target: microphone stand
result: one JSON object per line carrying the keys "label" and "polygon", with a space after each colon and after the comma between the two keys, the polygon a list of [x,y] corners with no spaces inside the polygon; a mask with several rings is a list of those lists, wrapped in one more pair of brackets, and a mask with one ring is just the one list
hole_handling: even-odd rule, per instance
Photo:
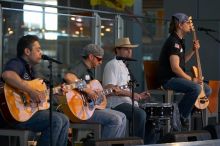
{"label": "microphone stand", "polygon": [[53,99],[52,101],[53,97],[52,99],[53,93],[53,80],[52,71],[53,67],[52,66],[52,62],[54,62],[58,64],[63,64],[59,61],[54,59],[49,57],[49,56],[46,55],[42,55],[42,59],[44,60],[48,60],[49,64],[48,66],[49,70],[49,101],[50,105],[49,112],[49,117],[50,133],[50,146],[53,146],[53,140],[52,133],[53,133],[52,126],[53,128],[52,123],[52,113]]}
{"label": "microphone stand", "polygon": [[207,31],[205,31],[207,35],[213,39],[217,42],[220,43],[220,40],[215,37]]}
{"label": "microphone stand", "polygon": [[54,62],[58,64],[62,64],[61,62],[50,57],[46,55],[42,55],[42,59],[44,60],[48,60],[49,64],[48,66],[49,70],[49,102],[50,106],[49,111],[49,117],[50,133],[50,146],[53,146],[53,140],[52,133],[53,133],[52,126],[53,128],[52,123],[52,113],[53,99],[52,101],[53,97],[52,99],[53,93],[53,80],[52,71],[53,67],[52,66],[52,62]]}
{"label": "microphone stand", "polygon": [[53,140],[52,133],[53,133],[52,126],[53,128],[52,123],[52,107],[53,103],[52,99],[53,93],[53,83],[52,70],[53,66],[52,68],[52,60],[47,60],[49,61],[49,65],[48,67],[50,72],[49,75],[49,97],[50,105],[49,114],[49,118],[50,124],[49,122],[50,128],[50,146],[53,146]]}
{"label": "microphone stand", "polygon": [[134,136],[134,89],[136,86],[136,80],[134,79],[134,75],[132,73],[130,67],[129,69],[129,65],[128,62],[124,60],[123,62],[124,62],[128,70],[130,76],[130,80],[128,84],[129,88],[130,87],[132,95],[131,97],[132,101],[132,121],[131,119],[132,125],[131,123],[132,126],[131,131],[131,135]]}

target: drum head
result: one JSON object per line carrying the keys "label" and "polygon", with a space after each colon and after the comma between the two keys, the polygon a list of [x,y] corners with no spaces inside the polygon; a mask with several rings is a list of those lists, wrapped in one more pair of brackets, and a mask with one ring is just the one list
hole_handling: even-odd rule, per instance
{"label": "drum head", "polygon": [[172,117],[173,113],[173,105],[170,103],[146,103],[142,105],[142,107],[145,111],[146,112],[148,117],[150,118],[148,119],[167,119]]}

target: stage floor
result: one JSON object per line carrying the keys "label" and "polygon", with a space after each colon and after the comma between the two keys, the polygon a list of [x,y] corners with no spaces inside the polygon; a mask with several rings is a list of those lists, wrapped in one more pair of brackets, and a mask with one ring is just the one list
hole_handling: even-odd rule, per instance
{"label": "stage floor", "polygon": [[[201,141],[187,142],[183,142],[169,143],[159,144],[155,144],[145,145],[148,146],[220,146],[220,139],[215,139],[217,140],[209,140]],[[138,146],[145,146],[143,145],[135,145]]]}

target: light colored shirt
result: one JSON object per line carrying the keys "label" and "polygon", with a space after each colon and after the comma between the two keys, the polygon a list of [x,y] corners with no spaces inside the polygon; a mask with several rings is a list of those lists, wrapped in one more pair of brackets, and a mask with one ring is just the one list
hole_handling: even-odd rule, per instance
{"label": "light colored shirt", "polygon": [[[116,60],[116,58],[110,60],[106,65],[104,69],[102,84],[103,82],[103,86],[105,86],[109,84],[121,86],[123,85],[127,85],[130,79],[129,71],[128,70],[124,62],[120,60]],[[108,108],[113,108],[123,103],[127,103],[132,104],[132,101],[130,97],[126,96],[108,96],[107,99],[108,100],[107,105]],[[138,104],[136,101],[134,102],[135,106],[138,106]],[[127,89],[127,90],[131,91],[128,89]]]}

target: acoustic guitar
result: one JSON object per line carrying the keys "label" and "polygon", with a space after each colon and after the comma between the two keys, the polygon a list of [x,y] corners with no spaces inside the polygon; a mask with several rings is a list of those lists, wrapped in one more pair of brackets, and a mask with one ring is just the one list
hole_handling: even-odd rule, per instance
{"label": "acoustic guitar", "polygon": [[[0,91],[0,106],[1,112],[6,121],[11,122],[24,122],[30,119],[37,111],[44,110],[48,109],[50,105],[48,101],[49,101],[49,90],[47,90],[46,84],[40,79],[36,79],[29,81],[25,81],[31,88],[42,92],[42,93],[46,95],[46,99],[41,99],[41,103],[35,103],[30,100],[31,98],[28,94],[28,93],[22,91],[14,88],[6,83],[1,86]],[[78,88],[83,89],[86,85],[85,81],[77,81],[72,84],[68,85],[64,85],[66,89],[71,89]],[[53,94],[57,94],[57,93],[61,92],[61,87],[59,86],[54,88],[53,89]]]}
{"label": "acoustic guitar", "polygon": [[[209,106],[209,101],[205,94],[204,90],[204,86],[202,82],[201,86],[201,90],[202,89],[194,105],[195,105],[195,107],[199,109],[203,109],[207,108],[208,104]],[[196,61],[197,66],[193,66],[192,68],[192,72],[195,78],[200,78],[198,79],[203,80],[202,70],[201,65],[199,53],[197,48],[195,51]],[[197,39],[197,38],[194,26],[192,22],[192,18],[190,15],[189,19],[191,26],[191,28],[193,36],[193,40],[196,41]]]}
{"label": "acoustic guitar", "polygon": [[[66,98],[61,98],[59,108],[62,112],[67,115],[72,122],[75,122],[84,120],[88,120],[93,114],[96,108],[97,109],[105,109],[107,104],[107,102],[106,95],[110,94],[114,91],[113,90],[112,88],[106,89],[103,90],[102,86],[98,80],[91,80],[86,86],[94,91],[99,91],[99,97],[95,100],[94,100],[90,98],[84,93],[78,90],[71,90],[66,94]],[[119,87],[120,89],[124,89],[128,88],[127,84]]]}

